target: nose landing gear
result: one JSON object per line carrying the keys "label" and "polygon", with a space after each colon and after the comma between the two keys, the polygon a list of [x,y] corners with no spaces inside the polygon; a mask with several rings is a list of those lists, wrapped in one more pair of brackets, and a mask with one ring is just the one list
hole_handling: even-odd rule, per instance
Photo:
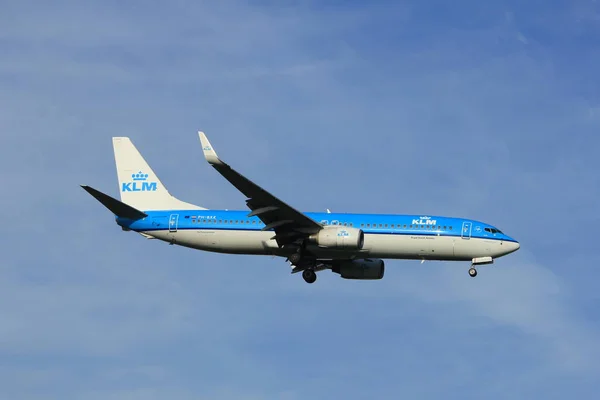
{"label": "nose landing gear", "polygon": [[472,263],[471,267],[468,272],[471,277],[473,277],[477,276],[477,271],[474,266],[480,266],[484,265],[493,264],[494,261],[492,257],[488,256],[484,256],[486,257],[477,257],[472,259]]}

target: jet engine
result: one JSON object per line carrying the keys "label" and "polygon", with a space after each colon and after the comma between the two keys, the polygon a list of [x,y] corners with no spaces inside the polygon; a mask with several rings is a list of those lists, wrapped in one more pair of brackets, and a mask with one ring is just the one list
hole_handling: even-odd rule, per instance
{"label": "jet engine", "polygon": [[357,250],[363,249],[364,241],[364,232],[360,229],[342,226],[328,226],[315,234],[310,236],[309,241],[320,247],[334,249]]}
{"label": "jet engine", "polygon": [[332,266],[332,271],[341,275],[341,277],[346,279],[367,280],[371,280],[382,279],[384,275],[385,265],[383,260],[379,259],[362,259],[358,260],[352,260],[342,261],[337,264]]}

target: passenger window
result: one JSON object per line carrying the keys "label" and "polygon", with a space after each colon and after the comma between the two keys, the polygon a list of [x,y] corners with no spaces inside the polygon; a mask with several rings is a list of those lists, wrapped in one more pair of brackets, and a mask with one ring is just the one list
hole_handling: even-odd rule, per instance
{"label": "passenger window", "polygon": [[256,224],[256,220],[254,220],[253,219],[252,224]]}
{"label": "passenger window", "polygon": [[367,223],[367,227],[370,227],[370,225],[371,224]]}
{"label": "passenger window", "polygon": [[364,227],[365,224],[363,223],[362,222],[360,226],[363,227]]}
{"label": "passenger window", "polygon": [[384,227],[387,228],[388,226],[388,224],[385,224]]}
{"label": "passenger window", "polygon": [[391,224],[390,227],[393,228],[396,226],[393,224]]}
{"label": "passenger window", "polygon": [[353,223],[348,224],[352,227],[353,225]]}
{"label": "passenger window", "polygon": [[452,226],[449,226],[449,230],[452,230]]}
{"label": "passenger window", "polygon": [[413,226],[413,225],[409,225],[409,226],[412,230]]}
{"label": "passenger window", "polygon": [[383,224],[380,223],[379,226],[381,229],[383,226]]}

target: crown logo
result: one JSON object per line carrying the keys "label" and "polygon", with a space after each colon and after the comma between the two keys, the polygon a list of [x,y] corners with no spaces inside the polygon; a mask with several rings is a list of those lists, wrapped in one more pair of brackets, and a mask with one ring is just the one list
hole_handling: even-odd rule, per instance
{"label": "crown logo", "polygon": [[144,181],[148,178],[148,174],[145,174],[140,171],[140,172],[132,174],[132,179],[135,181]]}

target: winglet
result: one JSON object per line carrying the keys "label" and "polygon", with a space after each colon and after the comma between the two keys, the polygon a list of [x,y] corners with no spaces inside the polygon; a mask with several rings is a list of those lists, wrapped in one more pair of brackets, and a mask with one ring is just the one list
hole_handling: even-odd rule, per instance
{"label": "winglet", "polygon": [[207,161],[212,165],[221,165],[224,163],[218,158],[217,154],[210,143],[204,132],[198,131],[199,136],[204,155]]}

